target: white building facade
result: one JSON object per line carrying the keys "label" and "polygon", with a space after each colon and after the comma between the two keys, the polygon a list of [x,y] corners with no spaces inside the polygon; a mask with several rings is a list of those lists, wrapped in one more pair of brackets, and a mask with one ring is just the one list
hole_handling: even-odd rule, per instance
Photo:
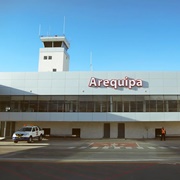
{"label": "white building facade", "polygon": [[[40,67],[38,72],[0,72],[0,136],[10,137],[14,131],[26,124],[31,124],[38,125],[44,129],[47,135],[66,136],[74,136],[82,138],[155,138],[159,133],[159,129],[164,126],[168,134],[180,134],[180,72],[101,72],[92,71],[86,72],[69,72],[68,68],[58,69],[60,65],[54,66],[46,65],[51,69],[46,69],[45,73]],[[52,48],[56,48],[56,52],[62,53],[62,47],[55,47],[50,45],[52,49],[46,49],[40,50],[40,60],[45,61],[44,56],[50,56],[53,60]],[[62,65],[68,67],[69,55],[64,50]]]}

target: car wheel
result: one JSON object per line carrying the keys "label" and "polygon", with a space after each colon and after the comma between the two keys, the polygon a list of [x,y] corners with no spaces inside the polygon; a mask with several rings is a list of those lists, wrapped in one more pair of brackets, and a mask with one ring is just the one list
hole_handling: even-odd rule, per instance
{"label": "car wheel", "polygon": [[42,141],[42,136],[41,134],[38,138],[39,141]]}
{"label": "car wheel", "polygon": [[14,141],[14,143],[18,143],[18,141]]}
{"label": "car wheel", "polygon": [[33,141],[33,139],[31,135],[28,140],[28,143],[32,143]]}

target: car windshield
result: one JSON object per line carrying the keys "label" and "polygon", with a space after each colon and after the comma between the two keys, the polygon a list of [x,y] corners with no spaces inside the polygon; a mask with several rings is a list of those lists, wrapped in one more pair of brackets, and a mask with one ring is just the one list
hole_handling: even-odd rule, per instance
{"label": "car windshield", "polygon": [[24,127],[20,129],[18,130],[20,131],[31,131],[32,128],[30,127]]}

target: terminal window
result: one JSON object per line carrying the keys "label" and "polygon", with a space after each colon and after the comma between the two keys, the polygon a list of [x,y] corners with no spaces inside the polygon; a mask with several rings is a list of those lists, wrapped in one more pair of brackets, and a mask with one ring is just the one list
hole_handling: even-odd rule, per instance
{"label": "terminal window", "polygon": [[44,56],[44,60],[47,60],[47,56]]}

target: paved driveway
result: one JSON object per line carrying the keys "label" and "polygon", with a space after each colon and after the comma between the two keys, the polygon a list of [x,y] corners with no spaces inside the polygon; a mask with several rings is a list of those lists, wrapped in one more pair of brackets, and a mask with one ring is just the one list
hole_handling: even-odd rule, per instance
{"label": "paved driveway", "polygon": [[45,161],[68,162],[84,162],[88,161],[99,162],[111,161],[116,162],[167,162],[180,163],[180,140],[169,140],[165,141],[153,140],[131,140],[109,139],[92,140],[70,139],[46,139],[41,142],[35,141],[32,143],[20,142],[17,144],[15,144],[11,141],[0,141],[0,160],[11,160],[32,161]]}

